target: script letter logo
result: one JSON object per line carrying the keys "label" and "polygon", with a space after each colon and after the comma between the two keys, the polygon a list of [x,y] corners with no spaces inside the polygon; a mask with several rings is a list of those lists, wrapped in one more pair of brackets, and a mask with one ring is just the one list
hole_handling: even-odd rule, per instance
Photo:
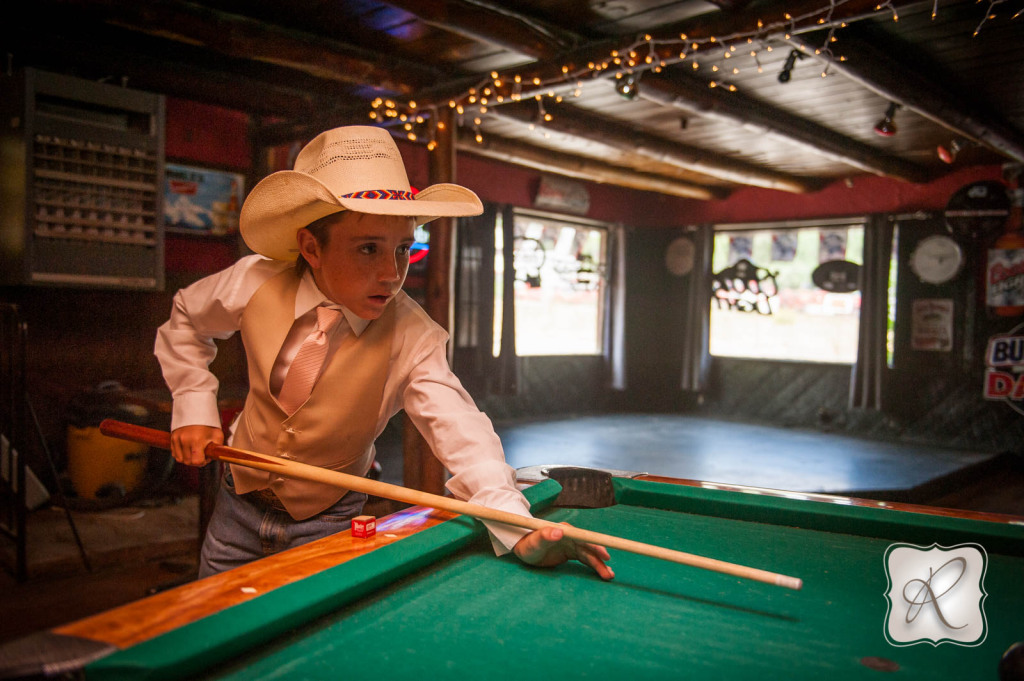
{"label": "script letter logo", "polygon": [[961,544],[950,548],[934,544],[924,547],[907,544],[892,544],[885,553],[885,567],[888,580],[885,637],[894,647],[926,642],[936,646],[942,643],[970,646],[980,645],[987,635],[987,625],[983,605],[986,595],[983,582],[987,566],[987,554],[979,544]]}

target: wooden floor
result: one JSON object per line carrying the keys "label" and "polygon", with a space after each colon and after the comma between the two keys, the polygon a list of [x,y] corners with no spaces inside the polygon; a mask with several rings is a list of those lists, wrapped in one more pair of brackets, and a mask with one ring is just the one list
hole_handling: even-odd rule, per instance
{"label": "wooden floor", "polygon": [[587,416],[498,427],[509,463],[516,468],[545,464],[569,464],[577,466],[628,470],[665,476],[779,489],[846,494],[859,491],[908,489],[992,458],[992,453],[870,441],[827,433],[777,428],[679,415],[642,414],[634,415]]}
{"label": "wooden floor", "polygon": [[[516,469],[549,465],[575,465],[804,492],[821,492],[993,512],[1024,515],[1024,468],[1020,456],[866,441],[840,436],[673,415],[639,414],[564,419],[496,425],[509,463]],[[72,514],[93,569],[85,568],[63,510],[50,507],[31,513],[29,533],[30,580],[20,584],[0,570],[0,642],[55,626],[134,600],[193,577],[198,546],[198,503],[195,496],[151,500],[143,506]],[[401,434],[386,433],[377,446],[385,481],[401,484]],[[6,541],[0,547],[0,554],[9,565],[10,547]]]}

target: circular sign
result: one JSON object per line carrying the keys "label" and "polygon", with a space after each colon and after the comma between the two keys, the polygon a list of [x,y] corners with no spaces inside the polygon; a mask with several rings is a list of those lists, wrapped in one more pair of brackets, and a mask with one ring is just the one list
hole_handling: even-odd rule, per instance
{"label": "circular sign", "polygon": [[979,181],[967,185],[958,190],[950,199],[945,210],[945,216],[948,227],[955,233],[972,237],[986,236],[1002,231],[1010,211],[1010,198],[1006,185],[997,181]]}
{"label": "circular sign", "polygon": [[842,260],[832,260],[821,264],[812,272],[812,280],[815,285],[826,291],[838,293],[848,293],[856,291],[860,288],[860,278],[861,266],[850,261]]}
{"label": "circular sign", "polygon": [[694,242],[690,239],[686,237],[679,237],[674,240],[668,245],[665,255],[665,261],[666,267],[670,273],[676,276],[683,276],[689,273],[694,266],[695,247]]}

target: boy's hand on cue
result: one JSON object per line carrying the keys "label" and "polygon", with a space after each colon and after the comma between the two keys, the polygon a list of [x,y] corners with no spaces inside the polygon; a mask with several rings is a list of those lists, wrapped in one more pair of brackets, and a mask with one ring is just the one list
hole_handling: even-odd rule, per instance
{"label": "boy's hand on cue", "polygon": [[546,527],[531,532],[520,539],[512,550],[524,562],[531,565],[546,567],[556,566],[569,560],[576,560],[593,569],[603,580],[611,580],[615,573],[605,563],[611,558],[604,547],[567,538],[558,527]]}
{"label": "boy's hand on cue", "polygon": [[200,425],[192,425],[175,429],[171,434],[171,449],[174,459],[180,464],[195,466],[205,466],[209,461],[205,455],[205,448],[210,442],[219,445],[224,443],[223,431],[219,428]]}

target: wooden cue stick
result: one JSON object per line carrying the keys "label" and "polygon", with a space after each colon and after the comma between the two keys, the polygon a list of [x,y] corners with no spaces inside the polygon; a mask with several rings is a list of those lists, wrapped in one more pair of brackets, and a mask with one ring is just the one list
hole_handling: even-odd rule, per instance
{"label": "wooden cue stick", "polygon": [[[204,450],[207,458],[270,472],[283,476],[326,484],[418,506],[425,506],[532,530],[555,526],[572,539],[590,543],[796,590],[802,589],[802,579],[644,543],[532,517],[527,517],[452,498],[411,489],[302,463],[210,442]],[[164,449],[171,449],[171,433],[106,418],[99,427],[104,435],[133,441]]]}

